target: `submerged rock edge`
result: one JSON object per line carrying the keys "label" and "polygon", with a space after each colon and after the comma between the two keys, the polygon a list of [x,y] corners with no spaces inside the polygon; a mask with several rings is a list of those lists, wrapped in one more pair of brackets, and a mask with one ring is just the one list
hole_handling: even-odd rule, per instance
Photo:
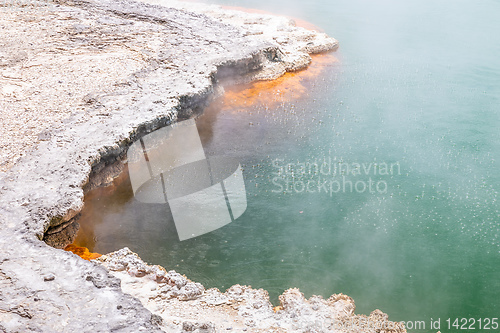
{"label": "submerged rock edge", "polygon": [[125,248],[96,259],[122,282],[122,289],[127,293],[139,299],[147,309],[161,318],[160,325],[165,331],[180,329],[187,331],[214,332],[233,330],[237,331],[264,332],[274,331],[279,332],[393,332],[401,333],[406,332],[403,323],[389,321],[388,315],[376,309],[368,316],[355,314],[355,304],[352,298],[343,294],[333,294],[326,300],[319,296],[312,296],[307,300],[298,288],[287,289],[279,298],[281,304],[274,308],[269,300],[268,292],[262,289],[254,289],[249,286],[233,285],[223,293],[215,288],[206,290],[203,286],[172,270],[167,272],[162,266],[147,264],[135,253]]}

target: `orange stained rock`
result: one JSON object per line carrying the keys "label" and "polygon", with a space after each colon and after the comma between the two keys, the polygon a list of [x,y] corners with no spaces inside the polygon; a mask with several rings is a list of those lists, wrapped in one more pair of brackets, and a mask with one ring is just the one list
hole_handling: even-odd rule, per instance
{"label": "orange stained rock", "polygon": [[[258,81],[248,85],[238,86],[227,89],[224,97],[223,104],[223,109],[235,109],[252,106],[258,103],[268,106],[272,106],[287,101],[298,99],[306,94],[307,90],[304,81],[318,76],[326,66],[339,61],[333,54],[324,53],[322,54],[311,55],[313,61],[306,70],[295,72],[287,73],[275,80],[269,81]],[[311,30],[322,31],[322,29],[307,21],[293,17],[286,16],[295,22],[296,26]],[[276,14],[262,10],[230,6],[222,6],[223,8],[241,11],[249,13],[254,13],[272,15]]]}
{"label": "orange stained rock", "polygon": [[277,79],[270,81],[259,81],[249,84],[227,88],[223,98],[222,109],[235,110],[239,110],[259,104],[265,105],[268,107],[288,101],[296,100],[304,96],[308,91],[306,82],[315,78],[328,66],[338,61],[334,55],[327,53],[322,54],[312,55],[312,62],[307,69],[300,71],[287,73]]}
{"label": "orange stained rock", "polygon": [[89,260],[95,259],[101,257],[102,255],[98,253],[92,253],[85,247],[80,247],[73,244],[68,244],[63,250],[71,252],[81,257],[82,259]]}
{"label": "orange stained rock", "polygon": [[[270,81],[258,81],[250,84],[237,86],[227,89],[222,102],[222,109],[234,111],[255,105],[260,104],[270,107],[284,102],[298,99],[307,93],[307,87],[303,84],[307,79],[311,79],[318,76],[326,66],[339,61],[336,57],[328,53],[312,55],[312,62],[306,69],[297,72],[287,73],[278,79]],[[250,13],[263,14],[277,16],[275,13],[263,10],[233,6],[221,5],[222,8]],[[296,26],[315,31],[322,32],[322,29],[311,23],[295,17],[285,16],[294,21]],[[198,0],[183,0],[189,2],[194,2]]]}

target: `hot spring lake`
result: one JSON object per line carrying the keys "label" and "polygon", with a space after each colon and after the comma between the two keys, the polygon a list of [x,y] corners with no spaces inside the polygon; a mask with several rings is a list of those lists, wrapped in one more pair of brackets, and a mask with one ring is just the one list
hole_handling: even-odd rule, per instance
{"label": "hot spring lake", "polygon": [[[500,318],[500,33],[500,1],[442,1],[334,1],[316,0],[309,2],[248,0],[235,2],[219,0],[219,4],[261,9],[310,21],[341,42],[334,61],[322,63],[315,75],[299,74],[291,87],[277,85],[270,90],[277,101],[271,102],[267,93],[255,93],[242,103],[231,100],[219,101],[196,120],[207,156],[221,155],[238,158],[243,168],[248,204],[246,212],[237,220],[220,229],[199,237],[180,242],[167,205],[141,203],[134,199],[129,181],[123,181],[112,194],[104,191],[87,197],[83,215],[93,226],[84,225],[78,242],[96,252],[107,253],[126,246],[150,263],[174,269],[208,288],[215,287],[224,290],[236,283],[268,290],[273,304],[285,289],[296,286],[308,297],[315,294],[328,298],[332,293],[343,293],[355,298],[357,313],[368,314],[378,307],[394,321],[424,321],[428,332],[430,319],[441,319],[441,332],[447,332],[447,318]],[[314,172],[305,166],[323,166]]]}

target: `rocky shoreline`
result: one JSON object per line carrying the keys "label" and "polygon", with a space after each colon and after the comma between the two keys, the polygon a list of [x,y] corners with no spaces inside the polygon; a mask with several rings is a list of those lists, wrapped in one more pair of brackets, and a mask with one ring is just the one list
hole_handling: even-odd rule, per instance
{"label": "rocky shoreline", "polygon": [[[122,170],[126,148],[143,135],[178,120],[196,116],[223,90],[222,82],[237,82],[276,78],[288,71],[305,68],[311,60],[309,54],[336,49],[338,42],[326,35],[295,27],[289,19],[225,10],[218,7],[169,1],[163,5],[124,1],[71,1],[37,2],[18,8],[0,8],[3,38],[0,53],[0,105],[2,113],[0,171],[0,332],[147,332],[214,331],[227,330],[259,332],[315,331],[358,331],[375,332],[378,327],[354,325],[332,326],[361,316],[354,315],[354,304],[348,296],[335,295],[326,300],[314,296],[307,302],[298,290],[288,290],[281,298],[281,308],[273,310],[265,291],[235,285],[223,294],[216,290],[207,290],[175,272],[168,272],[157,266],[148,266],[126,248],[91,262],[82,260],[74,254],[51,247],[41,240],[51,236],[60,239],[71,230],[72,220],[82,208],[84,194],[93,188],[107,184]],[[375,311],[367,323],[390,323],[382,313]],[[388,330],[403,332],[403,328],[395,326]]]}

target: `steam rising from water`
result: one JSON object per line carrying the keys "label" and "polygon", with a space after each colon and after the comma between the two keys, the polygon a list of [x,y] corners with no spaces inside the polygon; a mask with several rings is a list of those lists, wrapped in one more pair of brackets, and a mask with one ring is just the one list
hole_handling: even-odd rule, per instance
{"label": "steam rising from water", "polygon": [[[155,215],[169,215],[168,207],[142,206],[125,196],[93,201],[96,242],[93,250],[103,253],[128,245],[146,260],[173,268],[210,287],[226,288],[238,282],[269,290],[273,301],[285,288],[298,286],[306,295],[344,293],[355,298],[358,312],[367,313],[376,308],[389,313],[394,320],[424,320],[453,317],[498,317],[500,250],[499,234],[500,148],[500,114],[498,110],[500,91],[499,37],[491,32],[500,30],[495,14],[499,12],[499,4],[491,1],[481,3],[413,1],[408,2],[386,1],[386,5],[363,1],[289,3],[255,1],[235,4],[272,10],[274,6],[290,15],[299,14],[341,41],[340,61],[326,64],[314,78],[304,78],[287,89],[269,86],[258,90],[253,86],[231,91],[197,122],[207,156],[228,155],[242,161],[248,197],[248,210],[239,221],[210,234],[185,243],[177,242],[173,223],[158,222]],[[349,162],[400,162],[402,173],[387,179],[389,189],[387,194],[341,193],[331,196],[320,193],[274,193],[272,160],[279,158],[290,163],[333,157]]]}

